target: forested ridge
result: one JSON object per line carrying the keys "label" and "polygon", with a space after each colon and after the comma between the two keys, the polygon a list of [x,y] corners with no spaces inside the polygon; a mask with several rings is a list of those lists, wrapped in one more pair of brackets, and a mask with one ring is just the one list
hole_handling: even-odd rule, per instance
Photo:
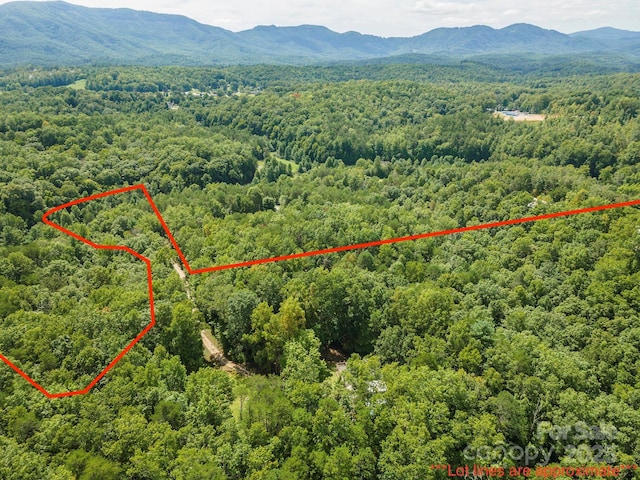
{"label": "forested ridge", "polygon": [[587,63],[592,70],[639,71],[640,33],[609,28],[566,34],[528,24],[519,23],[497,29],[482,25],[457,28],[439,28],[413,36],[383,37],[355,32],[338,33],[323,26],[305,25],[282,27],[264,25],[238,32],[203,24],[182,15],[169,15],[123,8],[89,8],[60,1],[13,1],[0,5],[0,65],[10,67],[30,65],[86,65],[99,63],[105,65],[182,65],[189,66],[278,64],[291,65],[305,65],[336,61],[386,61],[396,56],[426,56],[448,63],[456,63],[466,58],[493,56],[516,59],[505,63],[508,67],[518,69],[530,62],[555,63]]}
{"label": "forested ridge", "polygon": [[[77,205],[53,215],[56,222],[96,243],[127,246],[152,260],[157,325],[86,395],[49,400],[2,362],[0,368],[0,479],[428,479],[448,476],[432,464],[516,466],[634,464],[640,457],[640,211],[631,207],[188,277],[192,301],[172,263],[179,260],[144,196],[130,192]],[[0,78],[0,352],[51,392],[83,389],[150,320],[145,266],[126,253],[93,249],[41,223],[46,210],[85,196],[143,182],[193,268],[199,268],[581,208],[640,198],[640,75],[634,74],[588,75],[507,75],[492,79],[484,66],[467,64],[465,76],[447,67],[393,66],[179,68],[99,67],[5,70]],[[200,331],[209,327],[228,357],[251,370],[247,377],[233,376],[204,361]],[[543,122],[508,122],[494,115],[495,108],[545,114]],[[518,448],[538,452],[535,458],[517,458]],[[345,371],[337,372],[333,359],[348,358]],[[637,470],[626,470],[620,477],[638,478]]]}

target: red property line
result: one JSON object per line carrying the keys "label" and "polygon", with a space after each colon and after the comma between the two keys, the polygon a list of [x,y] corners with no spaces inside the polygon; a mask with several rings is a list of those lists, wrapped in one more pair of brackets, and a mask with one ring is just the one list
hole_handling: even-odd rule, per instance
{"label": "red property line", "polygon": [[69,202],[49,210],[41,217],[44,223],[96,249],[124,251],[134,256],[146,264],[150,306],[150,322],[98,375],[86,388],[80,390],[58,393],[50,393],[1,353],[0,359],[41,392],[49,398],[58,398],[88,393],[155,324],[155,313],[150,259],[125,246],[113,246],[97,244],[84,237],[73,232],[50,220],[49,215],[78,204],[121,193],[139,190],[143,193],[159,221],[169,240],[189,274],[198,274],[307,257],[397,243],[472,231],[533,222],[542,220],[626,207],[640,205],[640,199],[630,201],[514,219],[401,237],[298,253],[197,269],[192,269],[145,186],[140,184],[85,197]]}

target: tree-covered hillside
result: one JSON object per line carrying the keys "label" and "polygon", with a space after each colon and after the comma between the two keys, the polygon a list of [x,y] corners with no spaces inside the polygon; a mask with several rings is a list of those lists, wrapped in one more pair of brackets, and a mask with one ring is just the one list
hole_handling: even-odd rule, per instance
{"label": "tree-covered hillside", "polygon": [[[151,259],[157,324],[87,395],[49,400],[4,364],[0,364],[0,479],[424,479],[448,477],[434,465],[503,467],[509,476],[509,467],[633,465],[640,457],[640,211],[631,207],[186,277],[186,283],[173,266],[180,261],[144,196],[129,192],[74,206],[52,216],[56,222],[98,244],[125,245]],[[3,72],[0,87],[0,352],[52,393],[84,388],[150,320],[145,266],[127,254],[93,249],[41,223],[46,210],[81,197],[139,183],[145,184],[191,265],[198,268],[631,200],[640,198],[640,76],[630,74],[484,79],[483,67],[467,66],[470,74],[455,81],[452,71],[376,65],[353,71],[353,67],[282,69],[97,68]],[[228,360],[244,365],[250,375],[233,375],[204,359],[200,332],[209,328]],[[542,122],[513,122],[494,116],[495,107],[544,114]],[[621,478],[638,478],[638,470],[624,469]]]}
{"label": "tree-covered hillside", "polygon": [[0,66],[105,64],[116,65],[241,65],[272,64],[305,65],[339,61],[354,61],[416,54],[445,56],[449,62],[456,63],[462,59],[482,55],[514,55],[518,66],[529,63],[531,54],[556,61],[558,56],[585,55],[594,68],[619,68],[637,71],[640,58],[640,33],[613,29],[602,29],[569,35],[527,24],[516,24],[500,29],[483,26],[456,28],[439,28],[414,37],[381,37],[353,32],[337,33],[323,26],[305,25],[290,27],[262,26],[239,32],[202,24],[181,15],[171,15],[121,8],[90,8],[59,1],[11,1],[0,5]]}

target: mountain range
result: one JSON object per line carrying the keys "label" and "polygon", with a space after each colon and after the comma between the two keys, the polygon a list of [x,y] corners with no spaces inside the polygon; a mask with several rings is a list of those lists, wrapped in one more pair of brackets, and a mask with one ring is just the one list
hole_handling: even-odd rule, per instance
{"label": "mountain range", "polygon": [[516,59],[518,55],[543,56],[590,56],[636,66],[640,65],[640,33],[609,28],[566,34],[523,23],[497,29],[486,26],[458,28],[439,28],[417,36],[387,38],[353,32],[337,33],[325,27],[308,25],[292,27],[260,26],[240,32],[233,32],[217,27],[202,24],[186,17],[124,9],[89,8],[58,1],[18,1],[0,5],[0,66],[82,64],[130,64],[153,65],[176,64],[190,65],[273,64],[314,64],[341,61],[365,61],[395,57],[421,55],[446,59],[472,59],[490,55]]}

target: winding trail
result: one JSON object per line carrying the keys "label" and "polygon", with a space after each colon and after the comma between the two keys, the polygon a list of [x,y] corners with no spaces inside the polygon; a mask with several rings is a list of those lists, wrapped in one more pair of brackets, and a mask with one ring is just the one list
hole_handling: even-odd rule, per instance
{"label": "winding trail", "polygon": [[245,376],[251,375],[251,372],[241,365],[230,360],[224,356],[224,352],[216,345],[209,330],[202,330],[200,333],[201,335],[203,346],[208,355],[208,359],[209,361],[217,364],[221,370],[232,373]]}
{"label": "winding trail", "polygon": [[[175,260],[171,260],[172,265],[174,269],[177,273],[182,281],[185,287],[185,291],[188,299],[193,303],[193,300],[190,287],[187,278],[186,274],[179,264]],[[194,307],[195,310],[195,304]]]}
{"label": "winding trail", "polygon": [[[251,374],[246,368],[241,365],[236,363],[225,357],[223,350],[217,346],[209,329],[205,329],[200,332],[203,347],[206,353],[206,360],[219,366],[221,370],[247,376]],[[193,303],[193,299],[187,276],[180,264],[173,260],[171,262],[174,269],[178,274],[184,285],[187,298]],[[194,303],[193,311],[197,310]]]}

